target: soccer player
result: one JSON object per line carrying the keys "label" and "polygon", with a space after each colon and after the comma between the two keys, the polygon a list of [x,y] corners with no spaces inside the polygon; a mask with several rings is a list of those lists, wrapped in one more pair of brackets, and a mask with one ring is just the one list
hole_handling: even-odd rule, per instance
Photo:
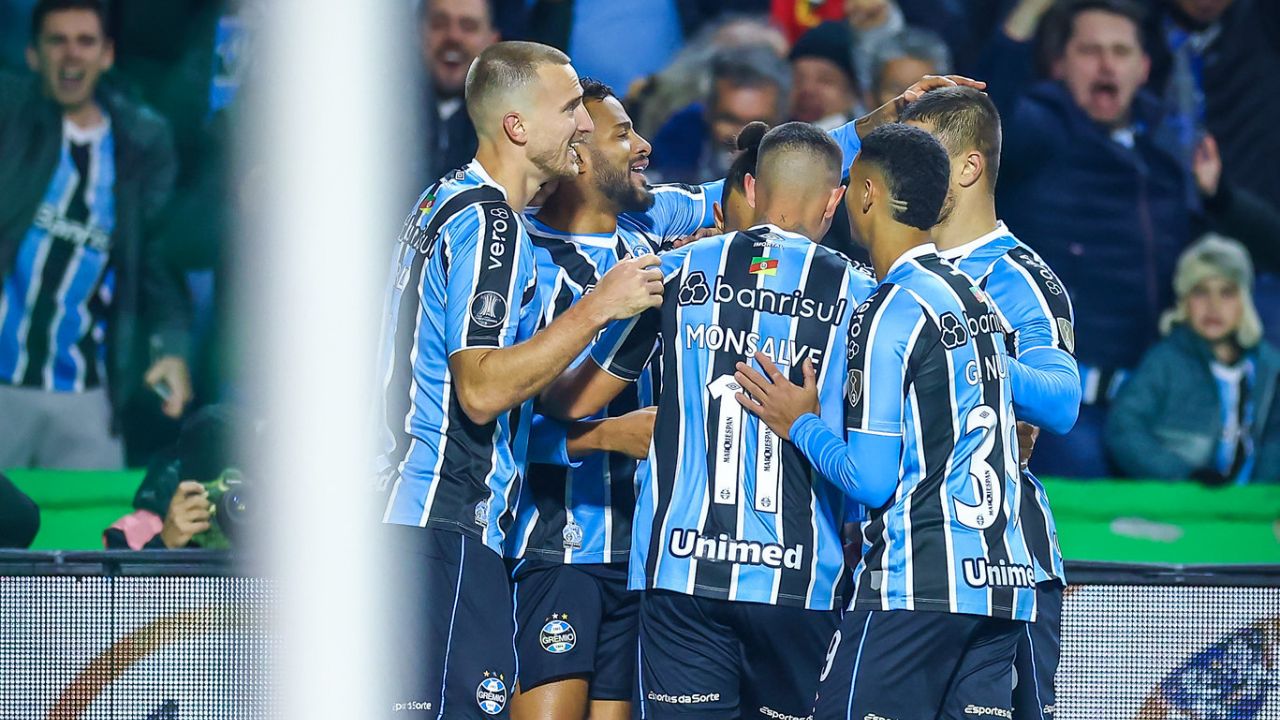
{"label": "soccer player", "polygon": [[[508,556],[519,559],[513,570],[520,691],[511,702],[514,719],[526,718],[629,718],[635,673],[638,594],[627,592],[626,581],[635,498],[634,479],[637,459],[647,456],[653,427],[657,377],[645,377],[589,420],[569,426],[538,416],[530,453],[549,461],[530,464],[516,521],[507,544]],[[578,175],[560,180],[539,210],[525,212],[526,228],[532,240],[547,321],[564,314],[596,286],[602,275],[627,256],[651,255],[658,247],[712,222],[712,198],[720,195],[720,181],[702,186],[648,185],[645,178],[651,147],[636,131],[613,89],[597,81],[582,78],[584,105],[596,129],[577,144],[582,164]]]}
{"label": "soccer player", "polygon": [[[947,150],[952,165],[948,206],[932,234],[940,255],[977,280],[1011,330],[1009,354],[1018,360],[1010,368],[1016,417],[1058,434],[1069,432],[1076,418],[1081,400],[1081,383],[1074,356],[1074,328],[1071,301],[1062,282],[1035,252],[1020,241],[997,218],[994,201],[1000,156],[1001,130],[997,109],[986,95],[970,88],[956,87],[931,90],[902,112],[903,121],[933,133]],[[1065,580],[1053,517],[1044,487],[1029,471],[1022,470],[1022,523],[1036,569],[1037,620],[1027,626],[1018,646],[1014,692],[1014,719],[1050,720],[1055,704],[1054,677],[1059,662],[1062,596]]]}
{"label": "soccer player", "polygon": [[633,322],[614,323],[596,343],[591,357],[544,393],[546,410],[571,418],[591,414],[643,372],[661,334],[662,394],[650,457],[639,473],[629,587],[643,591],[640,613],[640,716],[654,718],[806,717],[824,653],[836,625],[843,564],[839,534],[844,499],[835,487],[815,478],[807,461],[735,404],[734,365],[759,350],[799,378],[802,361],[818,366],[818,383],[831,408],[824,421],[839,430],[845,365],[844,341],[853,309],[869,295],[873,282],[836,254],[810,240],[824,235],[843,192],[841,149],[819,129],[805,123],[787,123],[768,132],[760,143],[756,175],[746,175],[745,192],[756,218],[750,229],[700,240],[662,255],[666,290],[662,307]]}
{"label": "soccer player", "polygon": [[845,408],[848,439],[816,413],[832,411],[809,369],[800,388],[762,357],[763,374],[745,363],[738,364],[739,402],[798,448],[829,480],[870,509],[863,555],[856,570],[854,599],[830,645],[817,696],[814,718],[956,718],[974,716],[1009,717],[1014,647],[1034,612],[1034,569],[1019,522],[1020,493],[1015,456],[1017,445],[1004,332],[1000,319],[971,279],[938,257],[927,237],[946,199],[949,167],[945,150],[925,130],[894,123],[869,133],[853,166],[846,204],[859,235],[867,245],[881,284],[850,322]]}
{"label": "soccer player", "polygon": [[531,244],[517,216],[538,187],[551,179],[574,176],[580,165],[574,145],[592,128],[576,73],[563,52],[535,43],[503,42],[485,49],[469,70],[465,89],[467,109],[477,129],[480,144],[475,160],[429,187],[405,222],[392,280],[382,358],[385,422],[380,487],[388,493],[383,520],[394,544],[397,567],[390,594],[396,604],[386,620],[397,667],[385,690],[395,695],[381,710],[397,717],[504,718],[515,671],[513,609],[502,549],[512,518],[525,458],[532,397],[573,360],[608,321],[629,316],[660,302],[661,277],[653,257],[623,261],[600,281],[593,293],[535,335],[541,311]]}

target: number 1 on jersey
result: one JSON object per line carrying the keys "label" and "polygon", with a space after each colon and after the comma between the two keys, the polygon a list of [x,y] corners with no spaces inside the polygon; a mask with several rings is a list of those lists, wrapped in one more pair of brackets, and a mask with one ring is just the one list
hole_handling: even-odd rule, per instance
{"label": "number 1 on jersey", "polygon": [[715,455],[713,486],[713,502],[720,504],[737,504],[742,445],[741,441],[745,419],[745,411],[738,403],[734,395],[743,389],[734,379],[732,375],[726,374],[709,383],[707,388],[712,397],[718,401],[719,405],[716,435],[711,448]]}

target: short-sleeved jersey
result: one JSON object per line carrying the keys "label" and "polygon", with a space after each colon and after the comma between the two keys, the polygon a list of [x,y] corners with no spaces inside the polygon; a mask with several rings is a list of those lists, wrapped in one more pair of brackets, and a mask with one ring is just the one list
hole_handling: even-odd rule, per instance
{"label": "short-sleeved jersey", "polygon": [[389,490],[383,521],[394,524],[437,527],[472,535],[500,554],[514,515],[525,458],[532,407],[531,399],[484,425],[471,421],[460,406],[449,364],[449,357],[462,350],[509,347],[528,338],[536,329],[541,310],[532,247],[517,215],[507,203],[503,191],[475,160],[429,188],[406,219],[393,268],[380,365],[385,423],[379,469],[382,487]]}
{"label": "short-sleeved jersey", "polygon": [[[945,251],[941,255],[978,282],[978,286],[986,292],[1010,332],[1007,345],[1010,357],[1021,358],[1033,350],[1065,353],[1074,365],[1074,317],[1070,299],[1064,285],[1041,258],[1009,232],[1002,222],[995,230],[967,244]],[[1023,531],[1033,555],[1037,582],[1053,579],[1065,582],[1062,557],[1057,540],[1056,527],[1045,488],[1031,472],[1023,472]]]}
{"label": "short-sleeved jersey", "polygon": [[812,359],[817,370],[825,423],[838,432],[846,361],[844,342],[853,308],[869,295],[875,281],[852,267],[843,257],[804,238],[771,226],[704,239],[662,256],[666,291],[662,307],[606,329],[593,351],[593,359],[608,372],[628,380],[638,376],[660,332],[663,388],[649,460],[640,468],[629,585],[633,589],[661,589],[713,598],[831,610],[838,603],[843,560],[839,533],[844,501],[839,490],[818,475],[799,451],[742,408],[736,399],[735,365],[759,351],[772,359],[793,381],[802,382],[802,362]]}
{"label": "short-sleeved jersey", "polygon": [[[621,453],[593,453],[574,466],[531,463],[528,469],[515,527],[508,540],[507,554],[512,557],[536,556],[541,559],[569,563],[606,563],[626,561],[630,553],[632,520],[635,506],[635,460]],[[645,212],[619,215],[615,232],[604,234],[564,234],[539,221],[532,211],[524,215],[526,227],[533,244],[543,302],[543,323],[550,323],[592,289],[602,276],[623,258],[655,252],[658,248],[713,222],[712,204],[722,183],[705,186],[663,185],[653,187],[654,205]],[[655,364],[592,419],[617,416],[656,403],[659,368]],[[574,361],[575,366],[588,356],[589,347]]]}
{"label": "short-sleeved jersey", "polygon": [[863,557],[855,572],[854,609],[937,611],[1033,620],[1035,572],[1020,522],[1021,488],[1017,473],[1017,443],[1003,324],[972,279],[938,257],[930,243],[909,251],[893,265],[871,298],[859,308],[850,325],[846,407],[848,432],[902,435],[903,441],[897,490],[884,507],[872,509],[863,529]]}

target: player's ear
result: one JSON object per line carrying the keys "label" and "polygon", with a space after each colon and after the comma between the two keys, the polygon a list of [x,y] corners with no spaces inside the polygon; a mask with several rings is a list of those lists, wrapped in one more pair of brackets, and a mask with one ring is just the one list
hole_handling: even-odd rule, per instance
{"label": "player's ear", "polygon": [[985,172],[985,159],[980,152],[972,151],[966,154],[957,179],[958,184],[962,187],[967,188],[972,186],[980,180]]}
{"label": "player's ear", "polygon": [[746,201],[751,208],[756,209],[756,178],[750,173],[746,173],[743,180]]}
{"label": "player's ear", "polygon": [[828,221],[832,219],[837,211],[838,207],[844,196],[846,189],[844,185],[840,185],[832,190],[824,211],[823,220]]}
{"label": "player's ear", "polygon": [[502,121],[503,130],[508,138],[514,143],[522,146],[527,144],[528,140],[528,129],[525,124],[521,115],[516,112],[510,112],[503,116]]}
{"label": "player's ear", "polygon": [[864,215],[869,213],[873,205],[876,198],[876,188],[869,177],[863,180],[861,191],[862,189],[861,211]]}
{"label": "player's ear", "polygon": [[724,215],[722,206],[720,202],[714,202],[713,207],[714,227],[718,230],[723,231],[724,227]]}

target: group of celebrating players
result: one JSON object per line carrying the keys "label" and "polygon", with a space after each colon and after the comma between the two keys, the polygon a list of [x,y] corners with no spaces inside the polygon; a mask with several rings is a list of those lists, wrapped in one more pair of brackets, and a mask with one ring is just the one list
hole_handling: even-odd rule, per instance
{"label": "group of celebrating players", "polygon": [[[480,141],[476,159],[428,187],[406,220],[393,269],[380,367],[385,418],[379,480],[397,570],[386,636],[395,669],[381,715],[450,718],[845,718],[861,720],[1052,718],[1064,575],[1047,497],[1023,460],[1032,425],[1063,433],[1075,422],[1080,392],[1069,297],[1051,270],[997,220],[993,199],[1000,152],[1000,121],[980,82],[928,76],[872,114],[828,133],[805,123],[746,127],[728,178],[700,186],[646,184],[649,149],[610,87],[578,77],[564,53],[536,43],[501,42],[483,51],[469,71],[464,97]],[[866,270],[819,244],[842,203],[874,266]]]}

